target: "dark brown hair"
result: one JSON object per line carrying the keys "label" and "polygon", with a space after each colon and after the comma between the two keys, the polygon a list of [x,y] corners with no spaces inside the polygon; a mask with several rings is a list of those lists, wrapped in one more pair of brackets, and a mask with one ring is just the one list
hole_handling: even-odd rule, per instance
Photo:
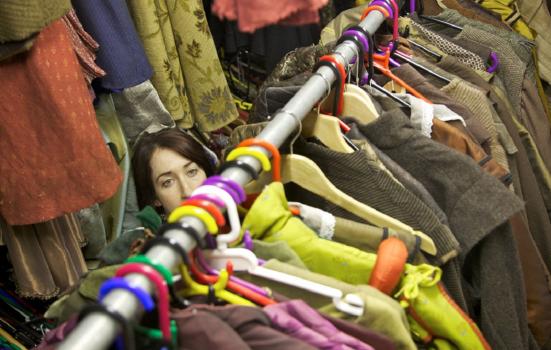
{"label": "dark brown hair", "polygon": [[152,204],[156,198],[152,176],[152,170],[150,165],[150,161],[154,152],[158,149],[162,148],[171,150],[192,161],[205,171],[207,177],[214,174],[214,167],[207,156],[207,152],[199,142],[189,135],[177,128],[171,128],[169,129],[164,129],[156,133],[146,134],[141,137],[134,147],[132,161],[133,174],[136,188],[138,204],[140,209]]}

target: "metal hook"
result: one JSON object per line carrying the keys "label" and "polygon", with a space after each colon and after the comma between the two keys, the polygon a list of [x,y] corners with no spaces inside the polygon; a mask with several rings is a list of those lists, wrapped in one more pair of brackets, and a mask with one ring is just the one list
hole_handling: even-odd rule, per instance
{"label": "metal hook", "polygon": [[285,110],[281,110],[280,112],[282,113],[286,113],[295,119],[298,125],[297,124],[298,131],[293,138],[290,143],[290,153],[292,154],[294,153],[293,148],[294,143],[295,143],[299,136],[302,132],[302,124],[298,117],[293,113]]}

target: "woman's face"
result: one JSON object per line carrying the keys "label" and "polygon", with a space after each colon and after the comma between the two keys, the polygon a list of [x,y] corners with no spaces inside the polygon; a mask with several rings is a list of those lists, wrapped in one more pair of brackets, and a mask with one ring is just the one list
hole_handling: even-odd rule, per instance
{"label": "woman's face", "polygon": [[154,204],[156,206],[162,206],[167,215],[180,205],[182,201],[191,195],[192,191],[196,189],[206,178],[204,170],[195,163],[175,152],[169,149],[163,148],[158,148],[154,152],[150,161],[150,165],[152,170],[152,178],[157,199]]}

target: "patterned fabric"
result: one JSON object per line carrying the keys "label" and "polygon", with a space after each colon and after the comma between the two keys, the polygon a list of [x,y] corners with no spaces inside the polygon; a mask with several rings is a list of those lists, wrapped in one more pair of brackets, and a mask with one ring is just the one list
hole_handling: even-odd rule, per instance
{"label": "patterned fabric", "polygon": [[520,112],[522,89],[522,83],[525,74],[526,66],[518,57],[506,39],[501,38],[479,29],[467,25],[457,37],[459,39],[467,39],[481,44],[498,53],[500,61],[500,67],[497,73],[501,78],[504,83],[507,94],[513,105],[518,108],[516,113]]}
{"label": "patterned fabric", "polygon": [[191,128],[196,122],[202,131],[212,131],[228,124],[237,118],[238,114],[220,64],[201,1],[197,0],[178,1],[174,0],[129,0],[128,5],[135,22],[137,30],[145,48],[146,54],[154,70],[154,74],[151,80],[165,106],[174,120],[183,128]]}
{"label": "patterned fabric", "polygon": [[100,133],[89,94],[68,34],[62,20],[58,20],[41,32],[31,50],[15,59],[0,63],[0,83],[4,90],[0,97],[0,149],[10,151],[0,153],[0,213],[10,225],[23,225],[46,221],[105,200],[114,194],[121,180],[120,172]]}
{"label": "patterned fabric", "polygon": [[60,18],[70,10],[71,6],[70,0],[2,0],[0,3],[0,43],[12,41],[19,41],[27,38],[36,33],[54,21]]}
{"label": "patterned fabric", "polygon": [[99,49],[99,44],[85,31],[76,15],[74,9],[71,9],[62,19],[68,30],[73,44],[72,46],[76,53],[84,75],[88,84],[91,84],[92,80],[96,78],[105,76],[106,72],[95,63],[96,56],[95,52]]}
{"label": "patterned fabric", "polygon": [[448,40],[436,33],[427,29],[421,25],[411,20],[410,24],[424,40],[431,43],[447,54],[457,57],[462,62],[474,69],[482,71],[486,70],[485,62],[481,57]]}

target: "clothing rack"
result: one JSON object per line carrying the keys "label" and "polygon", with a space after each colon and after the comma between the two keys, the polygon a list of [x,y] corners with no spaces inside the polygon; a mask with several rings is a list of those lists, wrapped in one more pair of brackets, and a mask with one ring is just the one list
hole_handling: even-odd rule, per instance
{"label": "clothing rack", "polygon": [[[257,137],[278,147],[297,130],[301,121],[321,99],[329,93],[328,89],[337,78],[330,68],[322,66],[308,80],[303,86]],[[62,350],[73,349],[107,349],[112,343],[121,330],[119,325],[112,319],[104,314],[92,313],[82,319],[77,326],[57,348]],[[139,301],[132,293],[122,289],[115,289],[104,297],[102,304],[110,310],[118,312],[121,316],[128,320],[137,320],[143,315],[143,309]],[[145,254],[155,263],[161,264],[173,271],[182,262],[181,257],[168,247],[158,245],[153,247]],[[346,39],[334,49],[335,58],[347,67],[357,53],[354,42]],[[359,25],[370,34],[374,34],[384,20],[384,15],[378,11],[371,11],[368,15]],[[195,240],[180,230],[172,229],[163,235],[173,239],[187,251],[192,250],[196,244]],[[252,178],[247,172],[237,167],[231,167],[219,174],[242,185],[247,184]],[[125,277],[131,284],[145,290],[150,294],[154,294],[154,287],[145,276],[138,274],[130,274]],[[196,229],[202,240],[206,233],[206,228],[200,220],[194,217],[184,217],[184,221],[191,226]],[[258,173],[261,169],[261,163],[251,156],[242,156],[238,159],[253,167]],[[269,156],[269,152],[262,148],[254,147]]]}

